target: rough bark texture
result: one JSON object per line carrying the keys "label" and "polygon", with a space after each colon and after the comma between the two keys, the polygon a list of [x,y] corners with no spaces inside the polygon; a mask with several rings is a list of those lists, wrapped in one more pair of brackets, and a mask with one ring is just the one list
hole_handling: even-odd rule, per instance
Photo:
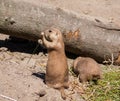
{"label": "rough bark texture", "polygon": [[86,16],[57,7],[55,7],[42,3],[41,0],[0,0],[0,33],[8,34],[14,36],[31,40],[33,40],[37,41],[40,37],[40,32],[50,27],[55,27],[61,30],[63,34],[66,47],[66,50],[73,53],[86,56],[90,56],[96,58],[96,60],[103,60],[106,56],[110,58],[111,58],[112,54],[116,59],[120,50],[120,30],[119,26],[115,25],[114,23],[110,23],[102,19],[99,19],[94,17]]}

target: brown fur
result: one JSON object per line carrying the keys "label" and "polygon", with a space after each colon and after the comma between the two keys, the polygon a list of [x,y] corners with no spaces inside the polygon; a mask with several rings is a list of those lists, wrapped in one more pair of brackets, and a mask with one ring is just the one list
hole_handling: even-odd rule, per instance
{"label": "brown fur", "polygon": [[118,56],[117,60],[115,60],[115,65],[120,65],[120,50]]}
{"label": "brown fur", "polygon": [[84,82],[93,80],[93,81],[97,82],[96,81],[101,78],[101,71],[99,66],[96,61],[91,58],[85,57],[79,57],[75,59],[73,65],[73,70],[79,77],[80,82]]}
{"label": "brown fur", "polygon": [[116,61],[115,60],[115,65],[120,65],[120,55]]}
{"label": "brown fur", "polygon": [[[64,44],[61,32],[58,30],[54,28],[51,28],[42,33],[42,39],[43,45],[47,48],[48,52],[48,58],[46,70],[45,83],[49,86],[60,90],[62,98],[65,99],[66,97],[65,93],[64,92],[64,88],[68,88],[68,68],[67,61],[64,48]],[[37,41],[40,43],[40,40]]]}

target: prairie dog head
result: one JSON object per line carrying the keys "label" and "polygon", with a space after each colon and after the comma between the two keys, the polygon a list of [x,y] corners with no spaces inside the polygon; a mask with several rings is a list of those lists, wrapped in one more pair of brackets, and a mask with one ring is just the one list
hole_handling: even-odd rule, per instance
{"label": "prairie dog head", "polygon": [[73,63],[74,70],[77,66],[77,64],[82,58],[82,57],[78,57],[78,59],[77,57]]}
{"label": "prairie dog head", "polygon": [[92,80],[96,83],[97,83],[97,80],[101,78],[102,78],[101,75],[101,70],[98,64],[94,59],[87,57],[79,57],[75,59],[73,63],[73,69],[74,73],[75,73],[80,76],[79,77],[80,82],[84,82]]}
{"label": "prairie dog head", "polygon": [[62,35],[60,31],[57,29],[53,28],[49,28],[49,29],[41,33],[43,35],[45,35],[43,36],[47,39],[45,40],[52,42],[56,40],[56,41],[60,39],[60,36],[62,39],[61,35]]}

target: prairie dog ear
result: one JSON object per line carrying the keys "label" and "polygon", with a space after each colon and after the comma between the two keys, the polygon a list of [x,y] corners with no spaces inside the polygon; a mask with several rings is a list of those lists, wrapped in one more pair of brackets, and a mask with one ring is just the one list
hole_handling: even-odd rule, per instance
{"label": "prairie dog ear", "polygon": [[60,31],[56,31],[56,36],[60,36],[61,32]]}
{"label": "prairie dog ear", "polygon": [[53,31],[51,30],[47,31],[50,33]]}

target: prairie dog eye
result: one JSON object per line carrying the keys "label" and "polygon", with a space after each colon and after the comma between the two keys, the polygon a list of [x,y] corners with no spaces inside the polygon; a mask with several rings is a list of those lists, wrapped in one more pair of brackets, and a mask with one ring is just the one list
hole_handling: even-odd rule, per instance
{"label": "prairie dog eye", "polygon": [[53,31],[49,30],[49,34],[50,33]]}

